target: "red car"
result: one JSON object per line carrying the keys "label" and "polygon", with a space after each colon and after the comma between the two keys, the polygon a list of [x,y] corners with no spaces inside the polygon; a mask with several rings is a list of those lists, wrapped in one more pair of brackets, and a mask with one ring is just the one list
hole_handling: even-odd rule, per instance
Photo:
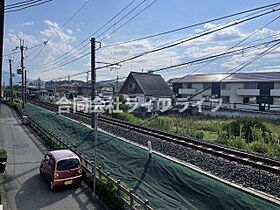
{"label": "red car", "polygon": [[78,186],[80,185],[82,178],[82,172],[81,163],[79,158],[76,154],[69,150],[56,150],[54,151],[48,152],[44,157],[41,163],[39,171],[40,171],[40,174],[44,175],[47,180],[50,184],[50,189],[53,190],[58,187],[61,186],[73,185]]}

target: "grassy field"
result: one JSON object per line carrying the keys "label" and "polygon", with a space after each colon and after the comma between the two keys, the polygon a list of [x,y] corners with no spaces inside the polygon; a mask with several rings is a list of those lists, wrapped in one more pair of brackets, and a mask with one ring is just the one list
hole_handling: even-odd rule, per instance
{"label": "grassy field", "polygon": [[262,153],[274,157],[280,158],[280,121],[259,120],[249,119],[238,120],[217,118],[212,118],[201,116],[191,116],[183,118],[176,116],[160,116],[146,123],[145,120],[140,119],[129,113],[123,113],[114,115],[114,117],[137,124],[143,124],[146,126],[155,128],[178,134],[184,136],[190,136],[196,138],[214,142],[249,151],[253,152]]}

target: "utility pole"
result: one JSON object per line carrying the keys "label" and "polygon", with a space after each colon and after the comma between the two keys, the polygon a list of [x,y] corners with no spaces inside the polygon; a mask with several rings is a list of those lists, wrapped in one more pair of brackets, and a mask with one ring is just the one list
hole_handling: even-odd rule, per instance
{"label": "utility pole", "polygon": [[2,77],[3,69],[2,71],[3,57],[3,47],[4,31],[4,10],[5,0],[1,0],[0,7],[0,49],[1,47],[0,52],[0,106],[1,108],[2,92]]}
{"label": "utility pole", "polygon": [[27,72],[25,68],[24,71],[24,81],[25,79],[24,83],[24,87],[25,91],[24,92],[24,103],[27,103]]}
{"label": "utility pole", "polygon": [[95,44],[95,38],[91,38],[91,89],[92,87],[91,94],[91,105],[94,101],[94,109],[93,111],[91,106],[91,110],[91,127],[94,128],[94,160],[93,164],[94,164],[93,170],[94,168],[93,175],[94,173],[93,182],[93,195],[95,199],[96,197],[96,177],[97,159],[97,114],[95,109],[95,105],[96,101],[95,102],[96,94],[96,76],[95,57],[95,49],[96,51]]}
{"label": "utility pole", "polygon": [[13,80],[12,76],[13,78],[12,67],[12,59],[7,60],[9,61],[9,65],[10,75],[10,101],[12,104],[13,100]]}
{"label": "utility pole", "polygon": [[24,50],[28,48],[24,47],[24,40],[21,40],[20,38],[20,47],[16,47],[16,49],[20,48],[21,58],[21,71],[22,79],[21,77],[22,91],[22,108],[24,111],[25,99],[25,90],[24,86],[25,84],[24,73],[25,75],[24,68]]}
{"label": "utility pole", "polygon": [[[91,93],[91,97],[92,103],[95,100],[96,96],[96,75],[95,58],[95,49],[96,51],[95,42],[95,38],[91,38],[91,89],[92,87]],[[96,112],[94,111],[92,111],[91,118],[91,127],[95,129],[96,116]]]}

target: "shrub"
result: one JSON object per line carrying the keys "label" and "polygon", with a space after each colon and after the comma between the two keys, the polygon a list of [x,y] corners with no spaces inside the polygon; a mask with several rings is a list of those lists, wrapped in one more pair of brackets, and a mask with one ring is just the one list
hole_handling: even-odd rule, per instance
{"label": "shrub", "polygon": [[268,153],[269,149],[269,146],[265,143],[262,141],[255,141],[249,144],[249,146],[250,150],[255,152],[262,153]]}
{"label": "shrub", "polygon": [[136,117],[132,114],[127,112],[124,112],[120,113],[113,113],[113,115],[112,116],[118,119],[129,122],[137,124],[140,124],[142,122],[141,119],[140,119]]}
{"label": "shrub", "polygon": [[245,149],[247,144],[245,139],[241,137],[237,137],[228,141],[228,145],[232,146],[233,147],[241,149]]}
{"label": "shrub", "polygon": [[[261,132],[261,136],[264,137],[265,137],[265,132],[269,132],[265,125],[259,121],[258,120],[250,119],[238,119],[240,120],[236,120],[224,125],[222,125],[221,130],[227,132],[228,132],[228,136],[230,136],[232,135],[236,137],[240,136],[244,136],[244,140],[245,138],[246,142],[251,142],[255,140],[253,138],[260,140],[260,133],[256,133],[258,132],[257,129]],[[255,134],[253,137],[253,131],[255,128]]]}
{"label": "shrub", "polygon": [[196,132],[194,137],[198,139],[203,139],[204,135],[205,134],[201,131],[198,131]]}

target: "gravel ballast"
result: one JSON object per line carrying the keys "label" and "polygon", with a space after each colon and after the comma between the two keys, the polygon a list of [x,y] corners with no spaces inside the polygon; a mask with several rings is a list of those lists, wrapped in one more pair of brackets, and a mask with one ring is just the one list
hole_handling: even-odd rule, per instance
{"label": "gravel ballast", "polygon": [[[280,175],[273,174],[262,170],[257,169],[231,161],[193,149],[185,147],[180,145],[156,138],[123,128],[113,125],[99,121],[98,126],[103,130],[116,136],[124,138],[128,140],[147,147],[148,141],[151,141],[152,145],[152,149],[166,155],[176,158],[180,160],[194,165],[205,171],[218,177],[247,188],[252,188],[277,197],[280,198]],[[81,120],[85,123],[90,124],[90,119],[82,117],[77,117],[77,115],[67,114],[68,116],[81,121]]]}

